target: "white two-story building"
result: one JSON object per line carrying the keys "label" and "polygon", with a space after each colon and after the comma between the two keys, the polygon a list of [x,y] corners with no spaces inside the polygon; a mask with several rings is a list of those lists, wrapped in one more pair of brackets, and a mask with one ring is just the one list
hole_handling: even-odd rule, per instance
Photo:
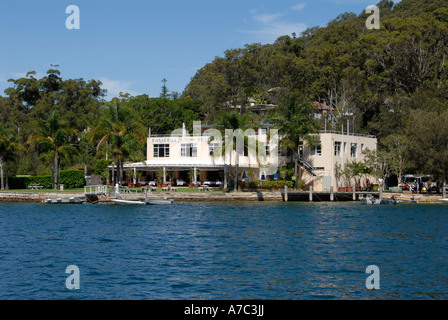
{"label": "white two-story building", "polygon": [[[320,143],[316,144],[311,148],[305,144],[300,152],[304,163],[304,167],[309,169],[303,171],[302,179],[304,179],[306,184],[312,183],[314,191],[330,191],[331,186],[335,192],[338,187],[349,186],[353,186],[356,182],[354,178],[347,180],[347,178],[341,177],[341,173],[349,162],[363,162],[365,157],[363,152],[367,149],[372,150],[377,150],[377,140],[375,136],[351,133],[347,134],[331,131],[333,132],[320,132],[318,135]],[[360,179],[361,187],[365,186],[367,179],[372,182],[375,182],[373,177],[365,176],[364,179]]]}
{"label": "white two-story building", "polygon": [[[267,130],[247,130],[243,132],[232,131],[232,142],[225,144],[227,137],[215,129],[204,131],[200,130],[190,135],[185,131],[163,136],[157,135],[150,135],[147,139],[147,146],[146,161],[139,163],[125,164],[125,169],[134,169],[145,173],[141,183],[152,183],[156,180],[175,185],[185,185],[189,182],[224,186],[234,180],[237,174],[239,179],[258,180],[263,179],[270,175],[274,175],[278,167],[286,165],[286,158],[278,155],[278,139],[274,141],[274,137],[268,140]],[[230,150],[226,150],[226,146],[230,146]]]}
{"label": "white two-story building", "polygon": [[[131,169],[144,173],[137,180],[143,184],[155,184],[156,179],[162,183],[171,183],[175,185],[187,185],[187,183],[213,184],[223,186],[233,181],[238,174],[238,180],[245,179],[250,180],[262,180],[274,176],[278,169],[287,165],[294,160],[278,151],[279,142],[281,138],[271,133],[269,140],[266,130],[249,131],[241,132],[242,145],[235,148],[237,138],[232,138],[232,143],[228,143],[231,147],[226,151],[226,138],[221,136],[217,130],[196,131],[191,136],[185,130],[165,136],[149,135],[147,139],[146,161],[139,163],[125,164],[125,169]],[[317,133],[319,143],[310,147],[305,144],[299,148],[298,170],[299,174],[298,178],[305,181],[304,187],[313,186],[314,191],[330,191],[331,186],[336,191],[338,187],[348,184],[353,185],[356,181],[344,181],[338,172],[337,165],[341,171],[350,161],[362,162],[364,158],[363,150],[377,150],[377,139],[373,136],[329,131]],[[369,181],[374,182],[371,176]]]}

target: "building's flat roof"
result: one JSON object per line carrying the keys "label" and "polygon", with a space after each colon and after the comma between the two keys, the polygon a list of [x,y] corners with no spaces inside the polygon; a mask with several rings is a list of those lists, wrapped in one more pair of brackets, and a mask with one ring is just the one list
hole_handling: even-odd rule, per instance
{"label": "building's flat roof", "polygon": [[320,134],[334,134],[346,136],[354,136],[361,137],[372,138],[376,139],[376,136],[367,134],[355,133],[350,132],[348,135],[346,132],[345,132],[333,130],[321,130],[317,133]]}

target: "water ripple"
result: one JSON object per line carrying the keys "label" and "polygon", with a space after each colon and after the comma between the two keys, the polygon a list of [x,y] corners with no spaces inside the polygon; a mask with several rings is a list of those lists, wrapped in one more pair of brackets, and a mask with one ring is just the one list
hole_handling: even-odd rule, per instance
{"label": "water ripple", "polygon": [[[168,206],[131,207],[91,205],[55,207],[36,204],[14,203],[0,203],[0,299],[448,299],[446,281],[448,254],[448,206],[405,205],[401,206],[367,206],[351,203],[180,203]],[[366,267],[373,264],[381,269],[381,289],[372,291],[365,288]],[[73,264],[79,266],[81,289],[69,290],[65,287],[66,267]]]}

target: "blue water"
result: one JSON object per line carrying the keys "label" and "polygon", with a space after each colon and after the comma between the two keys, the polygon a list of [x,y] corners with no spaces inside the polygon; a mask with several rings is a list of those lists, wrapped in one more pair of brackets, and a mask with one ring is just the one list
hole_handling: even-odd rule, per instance
{"label": "blue water", "polygon": [[[448,299],[448,206],[430,205],[367,206],[355,203],[236,203],[179,203],[157,206],[59,205],[16,203],[0,203],[0,299],[283,299]],[[80,290],[66,289],[66,268],[69,264],[79,267]],[[371,290],[366,289],[366,267],[375,264],[379,269],[380,289]]]}

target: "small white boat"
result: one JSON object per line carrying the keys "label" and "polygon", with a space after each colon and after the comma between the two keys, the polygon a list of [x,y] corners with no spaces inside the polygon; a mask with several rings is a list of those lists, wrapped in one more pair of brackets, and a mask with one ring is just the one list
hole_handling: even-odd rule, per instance
{"label": "small white boat", "polygon": [[391,199],[381,199],[381,204],[400,204],[401,202],[401,200],[398,200],[393,198]]}
{"label": "small white boat", "polygon": [[136,200],[132,200],[116,199],[112,199],[109,201],[116,203],[116,204],[129,205],[146,205],[146,203],[141,201]]}
{"label": "small white boat", "polygon": [[360,202],[364,204],[381,204],[381,200],[380,199],[370,198],[363,198],[365,199],[361,199]]}
{"label": "small white boat", "polygon": [[443,203],[447,203],[448,205],[448,198],[442,198],[444,199],[440,199]]}
{"label": "small white boat", "polygon": [[155,205],[170,204],[174,203],[174,200],[170,199],[144,199],[145,203],[149,205]]}
{"label": "small white boat", "polygon": [[55,198],[57,199],[48,198],[42,201],[43,203],[48,204],[82,204],[85,200],[85,198],[81,197],[71,197],[69,198]]}
{"label": "small white boat", "polygon": [[360,202],[364,204],[381,204],[381,199],[378,198],[378,199],[373,196],[369,194],[370,195],[364,196],[360,195]]}

